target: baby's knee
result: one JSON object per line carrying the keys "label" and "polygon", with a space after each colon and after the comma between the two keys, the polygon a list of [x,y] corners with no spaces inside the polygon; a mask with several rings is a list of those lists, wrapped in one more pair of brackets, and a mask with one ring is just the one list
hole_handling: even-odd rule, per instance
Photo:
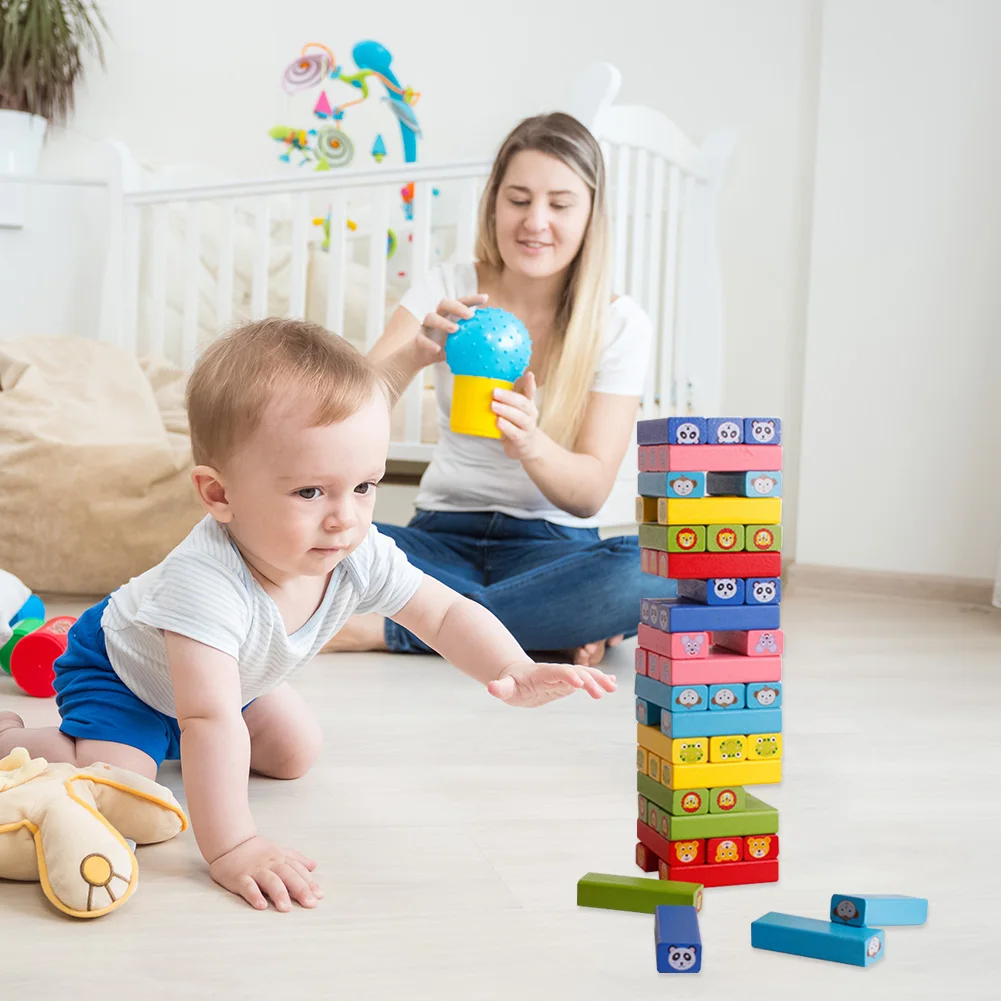
{"label": "baby's knee", "polygon": [[283,741],[270,761],[263,762],[256,770],[275,779],[292,780],[301,778],[311,769],[318,759],[322,748],[322,732],[315,720],[303,724],[295,736]]}

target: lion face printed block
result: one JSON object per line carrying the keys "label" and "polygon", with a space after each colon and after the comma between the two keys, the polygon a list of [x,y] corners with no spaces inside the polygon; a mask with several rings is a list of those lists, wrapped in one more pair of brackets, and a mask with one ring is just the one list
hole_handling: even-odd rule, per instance
{"label": "lion face printed block", "polygon": [[746,804],[745,789],[741,786],[732,786],[709,789],[709,813],[734,813],[744,811]]}

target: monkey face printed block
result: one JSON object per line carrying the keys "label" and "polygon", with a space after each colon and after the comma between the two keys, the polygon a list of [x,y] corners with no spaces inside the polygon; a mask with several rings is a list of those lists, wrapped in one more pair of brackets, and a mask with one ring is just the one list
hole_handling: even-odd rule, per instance
{"label": "monkey face printed block", "polygon": [[759,497],[782,497],[782,474],[778,471],[753,470],[744,472],[728,472],[708,473],[706,479],[706,488],[708,495],[715,496]]}
{"label": "monkey face printed block", "polygon": [[669,858],[665,860],[669,865],[695,865],[704,864],[705,858],[706,843],[704,839],[695,840],[669,841],[671,850]]}
{"label": "monkey face printed block", "polygon": [[670,741],[670,756],[668,760],[675,764],[701,764],[709,761],[709,738],[705,737],[676,738]]}
{"label": "monkey face printed block", "polygon": [[749,552],[761,552],[780,551],[782,546],[782,525],[747,525],[745,531],[745,550]]}
{"label": "monkey face printed block", "polygon": [[743,786],[728,786],[709,789],[709,814],[723,814],[744,812],[746,805],[746,794]]}
{"label": "monkey face printed block", "polygon": [[663,496],[671,498],[700,497],[706,496],[706,477],[704,472],[671,472],[666,474],[667,482],[667,490]]}
{"label": "monkey face printed block", "polygon": [[782,421],[778,418],[744,418],[744,442],[749,444],[768,445],[776,445],[781,444],[782,436]]}
{"label": "monkey face printed block", "polygon": [[743,709],[745,705],[745,684],[717,684],[709,686],[709,710],[714,711],[723,711],[735,709]]}
{"label": "monkey face printed block", "polygon": [[754,761],[780,760],[782,756],[782,733],[764,733],[762,734],[752,734],[748,736],[747,760]]}
{"label": "monkey face printed block", "polygon": [[746,707],[749,709],[780,708],[782,703],[782,686],[780,682],[754,683],[746,686]]}
{"label": "monkey face printed block", "polygon": [[744,423],[742,418],[715,417],[707,419],[707,438],[708,444],[735,445],[743,443],[744,439]]}
{"label": "monkey face printed block", "polygon": [[635,715],[636,721],[645,725],[656,726],[660,726],[660,720],[661,708],[645,699],[638,697],[635,700]]}
{"label": "monkey face printed block", "polygon": [[752,630],[714,631],[712,635],[714,645],[747,656],[772,657],[782,654],[784,649],[784,636],[781,628],[772,630]]}
{"label": "monkey face printed block", "polygon": [[781,578],[749,578],[745,582],[744,602],[749,605],[758,605],[779,604],[781,600]]}
{"label": "monkey face printed block", "polygon": [[708,710],[708,686],[702,685],[691,685],[687,686],[673,686],[670,691],[670,696],[672,711],[682,712],[703,711]]}
{"label": "monkey face printed block", "polygon": [[677,587],[679,597],[709,605],[736,605],[745,603],[745,581],[738,578],[714,578],[706,580],[690,579],[678,580]]}
{"label": "monkey face printed block", "polygon": [[705,858],[707,864],[719,864],[733,862],[739,862],[743,860],[743,849],[744,839],[740,837],[707,838]]}
{"label": "monkey face printed block", "polygon": [[709,762],[716,763],[742,761],[747,759],[748,739],[746,735],[730,735],[709,738]]}
{"label": "monkey face printed block", "polygon": [[744,837],[743,857],[744,861],[762,861],[774,859],[779,856],[779,838],[777,834],[770,834],[766,835],[749,835]]}
{"label": "monkey face printed block", "polygon": [[706,526],[706,548],[708,552],[715,552],[726,553],[743,551],[745,547],[745,526],[738,524],[720,524]]}

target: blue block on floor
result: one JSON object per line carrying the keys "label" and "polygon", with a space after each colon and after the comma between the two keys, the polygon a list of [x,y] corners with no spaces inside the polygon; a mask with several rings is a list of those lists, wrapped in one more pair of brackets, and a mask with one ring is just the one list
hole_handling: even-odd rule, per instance
{"label": "blue block on floor", "polygon": [[701,970],[702,950],[697,911],[694,906],[658,905],[655,909],[655,942],[657,971],[664,973],[697,973]]}
{"label": "blue block on floor", "polygon": [[782,421],[778,418],[744,418],[744,441],[748,444],[780,444],[782,439]]}
{"label": "blue block on floor", "polygon": [[742,418],[736,417],[729,418],[725,417],[707,418],[707,443],[731,445],[743,443],[744,422]]}
{"label": "blue block on floor", "polygon": [[666,736],[672,738],[706,737],[771,733],[780,733],[782,728],[782,709],[759,710],[737,709],[724,712],[674,712],[662,708],[660,719],[660,730]]}
{"label": "blue block on floor", "polygon": [[[704,685],[670,686],[651,678],[641,675],[635,675],[635,694],[646,701],[669,711],[682,712],[704,711],[708,709],[708,687]],[[660,726],[660,719],[658,715],[650,721],[649,725]]]}
{"label": "blue block on floor", "polygon": [[745,580],[744,601],[746,605],[760,605],[779,604],[781,600],[781,578],[749,578]]}
{"label": "blue block on floor", "polygon": [[706,496],[706,487],[705,472],[642,472],[638,474],[637,483],[638,493],[642,496],[658,498],[662,497],[677,498],[698,498]]}
{"label": "blue block on floor", "polygon": [[703,604],[716,606],[725,605],[739,605],[745,603],[745,581],[739,578],[715,578],[706,580],[692,579],[678,579],[678,596]]}
{"label": "blue block on floor", "polygon": [[746,691],[745,704],[748,709],[780,708],[782,697],[782,682],[769,682],[763,683],[746,684]]}
{"label": "blue block on floor", "polygon": [[868,927],[851,927],[820,920],[774,912],[770,912],[751,923],[751,945],[755,948],[864,967],[868,967],[884,956],[884,931]]}
{"label": "blue block on floor", "polygon": [[714,684],[709,686],[709,709],[713,711],[724,711],[728,712],[745,708],[745,685],[741,683],[736,684]]}
{"label": "blue block on floor", "polygon": [[780,628],[780,605],[753,605],[716,606],[699,604],[681,599],[676,600],[668,599],[659,604],[658,628],[665,632],[738,631],[755,630],[773,630]]}
{"label": "blue block on floor", "polygon": [[869,925],[903,926],[924,924],[927,918],[928,902],[926,898],[897,895],[851,895],[833,894],[831,902],[831,922],[857,927]]}
{"label": "blue block on floor", "polygon": [[762,497],[782,497],[782,473],[778,471],[748,471],[746,472],[708,472],[706,480],[706,487],[708,495],[717,496]]}

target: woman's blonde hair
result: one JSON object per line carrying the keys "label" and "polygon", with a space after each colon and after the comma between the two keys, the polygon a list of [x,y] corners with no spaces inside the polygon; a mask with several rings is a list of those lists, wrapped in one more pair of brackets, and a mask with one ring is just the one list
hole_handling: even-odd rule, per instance
{"label": "woman's blonde hair", "polygon": [[606,206],[606,175],[603,157],[597,140],[580,122],[568,114],[557,112],[524,119],[505,139],[497,155],[480,204],[476,259],[499,271],[504,267],[497,243],[495,211],[498,194],[511,159],[522,151],[535,151],[555,157],[572,169],[588,187],[592,195],[590,216],[581,247],[569,267],[556,315],[556,339],[547,354],[544,371],[538,373],[540,382],[545,382],[545,393],[540,412],[540,427],[560,444],[572,445],[580,429],[601,351],[610,294],[609,228]]}

